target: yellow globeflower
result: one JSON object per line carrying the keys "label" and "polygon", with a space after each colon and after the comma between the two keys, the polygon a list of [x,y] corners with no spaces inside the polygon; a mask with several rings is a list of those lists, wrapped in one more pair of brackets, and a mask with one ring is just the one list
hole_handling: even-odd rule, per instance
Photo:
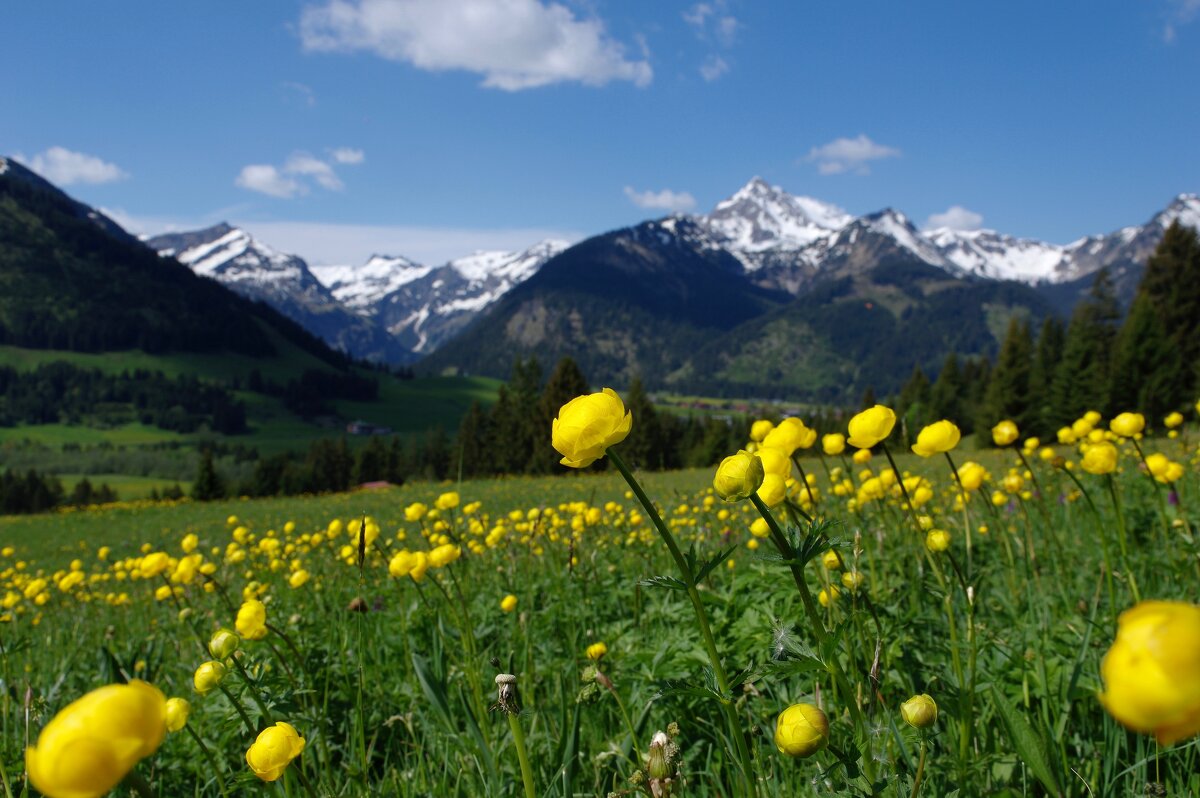
{"label": "yellow globeflower", "polygon": [[1184,419],[1181,413],[1175,411],[1167,415],[1164,419],[1164,426],[1169,429],[1174,429],[1182,425]]}
{"label": "yellow globeflower", "polygon": [[458,493],[451,491],[439,495],[435,501],[435,507],[440,510],[446,510],[458,507],[460,503],[460,497]]}
{"label": "yellow globeflower", "polygon": [[1119,615],[1116,639],[1100,664],[1105,689],[1100,698],[1107,710],[1121,723],[1138,732],[1154,734],[1164,746],[1200,733],[1200,606],[1176,601],[1143,601]]}
{"label": "yellow globeflower", "polygon": [[958,474],[961,484],[964,489],[972,492],[978,490],[986,479],[987,475],[986,469],[979,464],[973,461],[968,461],[958,468]]}
{"label": "yellow globeflower", "polygon": [[26,749],[26,767],[30,782],[41,792],[51,798],[98,798],[113,789],[139,761],[156,751],[166,734],[166,699],[158,689],[142,681],[135,680],[125,685],[111,685],[94,690],[63,708],[42,730],[35,746]]}
{"label": "yellow globeflower", "polygon": [[142,578],[152,578],[166,571],[170,564],[169,557],[166,553],[161,551],[148,554],[142,558],[138,569]]}
{"label": "yellow globeflower", "polygon": [[508,593],[501,601],[500,606],[503,612],[509,613],[513,612],[517,606],[518,600],[516,596]]}
{"label": "yellow globeflower", "polygon": [[802,758],[810,756],[824,748],[828,741],[829,729],[828,718],[822,710],[811,704],[794,704],[783,711],[777,719],[774,741],[779,751],[785,755]]}
{"label": "yellow globeflower", "polygon": [[220,628],[211,637],[208,645],[208,649],[210,653],[215,659],[222,660],[229,658],[238,649],[240,642],[238,636],[228,629]]}
{"label": "yellow globeflower", "polygon": [[870,449],[860,449],[853,454],[852,457],[853,462],[857,465],[864,465],[870,462],[872,455]]}
{"label": "yellow globeflower", "polygon": [[959,442],[961,435],[959,428],[948,420],[941,420],[925,427],[920,431],[917,441],[911,448],[913,452],[923,457],[929,457],[939,453],[948,452],[956,447]]}
{"label": "yellow globeflower", "polygon": [[244,603],[238,612],[235,625],[238,633],[247,640],[259,640],[265,638],[268,632],[266,625],[266,608],[262,601],[251,600]]}
{"label": "yellow globeflower", "polygon": [[[806,448],[805,443],[811,446],[810,431],[804,424],[802,420],[792,417],[784,419],[764,437],[761,443],[763,447],[775,448],[780,450],[789,458],[798,448]],[[813,440],[816,432],[812,432]]]}
{"label": "yellow globeflower", "polygon": [[822,448],[824,453],[829,456],[835,456],[839,455],[844,451],[846,442],[845,436],[840,433],[833,433],[822,436]]}
{"label": "yellow globeflower", "polygon": [[761,419],[754,422],[751,427],[750,434],[750,440],[757,442],[761,442],[771,431],[775,425],[769,420]]}
{"label": "yellow globeflower", "polygon": [[605,643],[601,641],[587,646],[586,653],[587,658],[593,661],[598,661],[608,653],[608,649]]}
{"label": "yellow globeflower", "polygon": [[443,567],[457,560],[461,555],[461,547],[452,543],[447,543],[438,546],[429,552],[428,556],[430,566],[437,568]]}
{"label": "yellow globeflower", "polygon": [[1105,441],[1089,445],[1080,462],[1081,467],[1089,473],[1099,475],[1110,473],[1115,470],[1118,458],[1118,452],[1115,446]]}
{"label": "yellow globeflower", "polygon": [[761,462],[765,474],[776,474],[785,479],[791,475],[792,463],[788,455],[782,450],[774,447],[760,446],[754,454]]}
{"label": "yellow globeflower", "polygon": [[1019,430],[1017,425],[1012,420],[1004,420],[996,424],[992,429],[992,435],[994,443],[998,446],[1004,447],[1009,445],[1016,441],[1019,436]]}
{"label": "yellow globeflower", "polygon": [[928,728],[936,722],[938,709],[935,701],[927,694],[921,694],[912,697],[901,705],[901,716],[906,723],[916,728]]}
{"label": "yellow globeflower", "polygon": [[605,388],[602,392],[580,396],[563,405],[552,424],[552,445],[563,456],[559,463],[572,468],[584,468],[603,456],[608,448],[624,440],[631,430],[632,416],[625,408],[619,396],[610,388]]}
{"label": "yellow globeflower", "polygon": [[277,722],[275,726],[269,727],[261,732],[248,750],[246,756],[247,762],[256,776],[263,781],[274,781],[280,778],[291,761],[300,755],[305,746],[305,741],[289,723]]}
{"label": "yellow globeflower", "polygon": [[757,455],[741,450],[736,454],[725,458],[718,467],[713,482],[714,489],[719,497],[728,502],[738,501],[746,499],[760,487],[764,478],[763,462]]}
{"label": "yellow globeflower", "polygon": [[165,715],[166,727],[169,732],[176,732],[182,729],[186,724],[190,714],[190,704],[185,698],[174,697],[166,700],[165,711]]}
{"label": "yellow globeflower", "polygon": [[828,589],[823,589],[819,591],[818,600],[822,607],[828,607],[840,598],[840,591],[834,586],[830,585]]}
{"label": "yellow globeflower", "polygon": [[206,694],[217,687],[226,675],[227,671],[225,665],[218,661],[208,661],[200,665],[194,673],[193,682],[195,690],[201,694]]}
{"label": "yellow globeflower", "polygon": [[1133,437],[1143,431],[1145,424],[1145,418],[1139,413],[1126,412],[1120,414],[1111,420],[1109,425],[1112,432],[1123,437]]}
{"label": "yellow globeflower", "polygon": [[761,484],[755,494],[769,507],[774,507],[783,502],[787,494],[787,488],[785,480],[777,474],[771,473],[765,475]]}
{"label": "yellow globeflower", "polygon": [[942,552],[949,548],[951,537],[947,531],[939,529],[932,529],[927,533],[926,540],[926,547],[932,552]]}
{"label": "yellow globeflower", "polygon": [[848,427],[849,434],[848,443],[860,449],[869,449],[875,446],[888,437],[893,429],[896,419],[894,411],[886,406],[876,405],[855,415],[850,421]]}

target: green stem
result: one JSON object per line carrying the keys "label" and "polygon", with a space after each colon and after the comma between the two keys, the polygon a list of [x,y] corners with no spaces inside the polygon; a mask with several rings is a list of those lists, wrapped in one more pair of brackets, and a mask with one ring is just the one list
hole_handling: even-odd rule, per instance
{"label": "green stem", "polygon": [[3,761],[3,756],[0,756],[0,782],[3,786],[6,798],[13,798],[13,794],[10,787],[8,778]]}
{"label": "green stem", "polygon": [[913,789],[910,798],[917,798],[923,782],[925,761],[926,761],[926,740],[922,735],[918,765],[914,779]]}
{"label": "green stem", "polygon": [[621,457],[610,449],[607,454],[646,511],[667,547],[684,581],[710,662],[722,697],[721,704],[729,725],[729,729],[738,753],[748,795],[755,797],[757,790],[750,753],[733,704],[728,678],[715,644],[704,607],[698,592],[694,575],[671,533],[663,521],[654,505]]}
{"label": "green stem", "polygon": [[528,754],[523,730],[520,723],[517,713],[506,713],[512,734],[519,761],[526,798],[537,798],[537,792],[534,785],[534,777]]}
{"label": "green stem", "polygon": [[185,724],[184,728],[200,749],[209,767],[216,778],[220,792],[222,796],[228,796],[227,789],[223,776],[219,767],[210,750],[207,746],[191,727]]}
{"label": "green stem", "polygon": [[1089,507],[1096,522],[1098,536],[1100,540],[1106,575],[1110,606],[1116,608],[1110,551],[1102,517],[1092,498],[1080,480],[1071,470],[1063,469],[1066,474],[1078,488]]}
{"label": "green stem", "polygon": [[252,735],[257,735],[258,730],[252,722],[239,701],[234,696],[224,685],[218,685],[218,689],[224,694],[234,707],[237,713]]}
{"label": "green stem", "polygon": [[267,725],[273,725],[274,722],[268,709],[263,699],[259,694],[253,682],[237,657],[230,657],[246,685],[249,689],[251,696],[254,701]]}
{"label": "green stem", "polygon": [[1135,601],[1140,602],[1141,598],[1137,583],[1136,578],[1129,564],[1127,548],[1127,530],[1114,480],[1111,473],[1106,474],[1107,484],[1117,520],[1118,539],[1123,565],[1129,577],[1130,585]]}

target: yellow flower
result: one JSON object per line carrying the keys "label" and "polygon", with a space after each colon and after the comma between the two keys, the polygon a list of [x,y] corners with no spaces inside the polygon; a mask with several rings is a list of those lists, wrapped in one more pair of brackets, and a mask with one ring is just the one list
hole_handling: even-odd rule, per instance
{"label": "yellow flower", "polygon": [[906,723],[915,728],[928,728],[936,722],[938,712],[936,702],[927,693],[914,696],[902,704],[900,710],[902,718]]}
{"label": "yellow flower", "polygon": [[737,454],[724,458],[717,469],[713,483],[716,494],[726,501],[739,501],[747,498],[761,487],[764,477],[764,469],[762,461],[757,455],[741,450]]}
{"label": "yellow flower", "polygon": [[1182,425],[1184,419],[1183,418],[1182,414],[1176,411],[1177,412],[1172,412],[1165,417],[1163,425],[1169,429],[1174,429]]}
{"label": "yellow flower", "polygon": [[1109,425],[1112,432],[1123,437],[1133,437],[1143,431],[1145,424],[1145,418],[1139,413],[1126,412],[1120,414],[1111,420]]}
{"label": "yellow flower", "polygon": [[786,499],[787,491],[785,480],[777,474],[771,473],[765,475],[761,484],[755,494],[769,507],[775,507]]}
{"label": "yellow flower", "polygon": [[1105,690],[1099,698],[1108,711],[1119,721],[1135,731],[1155,734],[1160,744],[1167,745],[1200,733],[1200,606],[1174,601],[1143,601],[1119,615],[1116,639],[1100,664]]}
{"label": "yellow flower", "polygon": [[446,510],[458,507],[460,502],[460,495],[456,492],[447,492],[439,495],[435,501],[435,507],[440,510]]}
{"label": "yellow flower", "polygon": [[979,489],[987,477],[986,469],[978,463],[972,461],[968,461],[958,468],[958,473],[961,484],[964,489],[970,491],[975,491]]}
{"label": "yellow flower", "polygon": [[872,455],[870,449],[860,449],[853,454],[852,459],[856,465],[864,465],[870,462]]}
{"label": "yellow flower", "polygon": [[289,723],[277,722],[275,726],[269,727],[261,732],[248,750],[246,756],[247,762],[256,776],[263,781],[274,781],[280,778],[291,761],[301,754],[306,742]]}
{"label": "yellow flower", "polygon": [[778,448],[760,446],[754,454],[761,462],[765,474],[776,474],[782,478],[786,479],[791,475],[792,464],[788,455]]}
{"label": "yellow flower", "polygon": [[262,601],[250,600],[244,603],[238,612],[235,625],[238,632],[242,637],[248,640],[259,640],[265,638],[268,632],[266,625],[266,608]]}
{"label": "yellow flower", "polygon": [[833,433],[822,436],[822,448],[824,453],[829,456],[834,456],[839,455],[844,451],[846,441],[845,436],[840,433]]}
{"label": "yellow flower", "polygon": [[949,548],[951,537],[947,531],[939,529],[932,529],[927,533],[926,540],[926,546],[930,552],[942,552]]}
{"label": "yellow flower", "polygon": [[561,407],[552,424],[552,445],[563,456],[559,463],[572,468],[584,468],[603,456],[608,448],[624,440],[631,430],[632,416],[625,408],[619,396],[610,388],[606,388],[601,392],[577,397]]}
{"label": "yellow flower", "polygon": [[605,643],[601,641],[588,646],[586,650],[586,655],[589,660],[598,661],[608,653],[608,649]]}
{"label": "yellow flower", "polygon": [[863,586],[865,582],[865,575],[857,571],[847,571],[842,574],[841,581],[844,587],[850,590],[855,590]]}
{"label": "yellow flower", "polygon": [[912,447],[912,451],[923,457],[927,457],[940,453],[948,452],[956,447],[961,437],[960,429],[948,420],[942,420],[925,427],[920,431],[917,441]]}
{"label": "yellow flower", "polygon": [[831,585],[828,589],[821,589],[818,595],[818,600],[822,607],[828,607],[840,597],[840,592],[836,587]]}
{"label": "yellow flower", "polygon": [[829,727],[828,719],[824,712],[813,704],[794,704],[786,709],[778,716],[774,738],[775,744],[781,753],[794,757],[808,757],[824,748],[828,741]]}
{"label": "yellow flower", "polygon": [[310,576],[309,572],[304,569],[299,569],[291,574],[288,580],[289,586],[294,589],[299,588],[305,584],[309,580]]}
{"label": "yellow flower", "polygon": [[407,575],[416,582],[420,582],[424,577],[430,564],[428,555],[423,551],[418,551],[412,555],[413,559],[412,564]]}
{"label": "yellow flower", "polygon": [[996,424],[992,429],[992,435],[995,445],[1003,447],[1012,444],[1019,436],[1019,430],[1015,422],[1008,420],[1004,420]]}
{"label": "yellow flower", "polygon": [[888,437],[893,429],[896,419],[894,411],[882,405],[876,405],[855,415],[850,421],[848,426],[849,432],[848,443],[860,449],[869,449],[875,446]]}
{"label": "yellow flower", "polygon": [[225,665],[218,661],[208,661],[200,665],[194,673],[193,682],[195,690],[201,694],[206,694],[217,687],[226,675],[227,671]]}
{"label": "yellow flower", "polygon": [[238,648],[240,641],[236,634],[229,630],[223,628],[218,630],[211,636],[208,646],[209,653],[216,659],[223,660],[231,656]]}
{"label": "yellow flower", "polygon": [[754,422],[751,427],[750,434],[750,440],[757,442],[761,442],[774,428],[774,424],[769,420],[761,419]]}
{"label": "yellow flower", "polygon": [[137,763],[157,750],[166,733],[166,699],[158,689],[142,681],[135,680],[125,685],[111,685],[94,690],[63,708],[41,731],[36,746],[26,749],[26,766],[30,782],[42,793],[53,798],[98,798],[113,789]]}
{"label": "yellow flower", "polygon": [[166,727],[169,732],[176,732],[182,729],[186,724],[190,714],[190,704],[185,698],[174,697],[166,700],[165,711],[165,717]]}
{"label": "yellow flower", "polygon": [[140,563],[138,570],[143,578],[152,578],[164,572],[169,566],[169,556],[164,552],[154,552],[143,557]]}
{"label": "yellow flower", "polygon": [[1101,442],[1089,445],[1080,462],[1081,467],[1089,473],[1097,475],[1108,474],[1115,470],[1118,458],[1118,452],[1115,446],[1107,442]]}
{"label": "yellow flower", "polygon": [[770,534],[770,528],[768,522],[761,517],[754,520],[751,524],[749,530],[752,536],[756,538],[767,538]]}
{"label": "yellow flower", "polygon": [[457,560],[461,555],[462,550],[459,546],[451,543],[447,543],[438,546],[429,552],[428,557],[429,565],[436,568],[441,568]]}
{"label": "yellow flower", "polygon": [[501,601],[500,606],[503,612],[509,613],[513,612],[517,606],[518,600],[516,596],[508,593]]}
{"label": "yellow flower", "polygon": [[793,417],[789,417],[784,419],[763,438],[761,444],[764,447],[779,449],[786,457],[790,457],[797,449],[806,448],[805,443],[810,446],[815,437],[815,433],[807,428],[801,420]]}
{"label": "yellow flower", "polygon": [[830,549],[825,552],[822,556],[822,562],[825,568],[829,570],[838,570],[841,566],[841,560],[836,550]]}
{"label": "yellow flower", "polygon": [[414,522],[422,520],[428,512],[428,508],[425,504],[418,502],[414,502],[406,507],[404,511],[406,521]]}

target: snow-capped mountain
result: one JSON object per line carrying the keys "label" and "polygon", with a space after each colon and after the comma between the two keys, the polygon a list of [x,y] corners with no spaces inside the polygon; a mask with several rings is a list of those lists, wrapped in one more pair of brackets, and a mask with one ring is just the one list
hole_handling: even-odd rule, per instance
{"label": "snow-capped mountain", "polygon": [[515,286],[534,274],[548,260],[568,248],[567,241],[545,240],[519,252],[492,251],[478,252],[434,268],[407,269],[395,289],[373,300],[369,306],[360,306],[359,311],[376,320],[406,346],[418,353],[430,352],[456,333]]}
{"label": "snow-capped mountain", "polygon": [[200,275],[215,279],[247,297],[265,302],[335,347],[356,357],[389,362],[410,362],[414,356],[371,321],[349,310],[314,275],[304,260],[298,256],[281,252],[261,242],[242,229],[221,223],[199,231],[165,234],[148,239],[145,243],[164,257],[173,257]]}
{"label": "snow-capped mountain", "polygon": [[342,265],[314,266],[311,271],[332,293],[335,297],[351,308],[369,315],[369,309],[388,295],[398,290],[403,286],[430,273],[435,268],[417,263],[407,258],[378,255],[372,255],[362,266]]}
{"label": "snow-capped mountain", "polygon": [[1065,247],[1029,239],[1021,239],[988,230],[955,230],[947,228],[938,228],[926,232],[924,236],[946,260],[968,273],[993,279],[1032,283],[1053,278],[1056,268],[1063,259]]}

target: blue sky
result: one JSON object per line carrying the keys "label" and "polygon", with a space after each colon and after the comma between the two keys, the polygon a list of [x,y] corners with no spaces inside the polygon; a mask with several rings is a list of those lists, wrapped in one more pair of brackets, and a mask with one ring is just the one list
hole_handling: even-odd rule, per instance
{"label": "blue sky", "polygon": [[86,202],[102,207],[141,233],[194,227],[229,218],[270,243],[319,263],[360,261],[375,250],[436,262],[481,248],[517,248],[550,234],[576,238],[678,210],[704,212],[754,176],[860,214],[894,206],[920,225],[954,207],[955,220],[1058,243],[1144,221],[1179,193],[1200,191],[1200,0],[945,2],[790,2],[629,0],[314,0],[308,3],[132,0],[118,3],[47,1],[6,7],[0,68],[0,153],[19,156]]}

